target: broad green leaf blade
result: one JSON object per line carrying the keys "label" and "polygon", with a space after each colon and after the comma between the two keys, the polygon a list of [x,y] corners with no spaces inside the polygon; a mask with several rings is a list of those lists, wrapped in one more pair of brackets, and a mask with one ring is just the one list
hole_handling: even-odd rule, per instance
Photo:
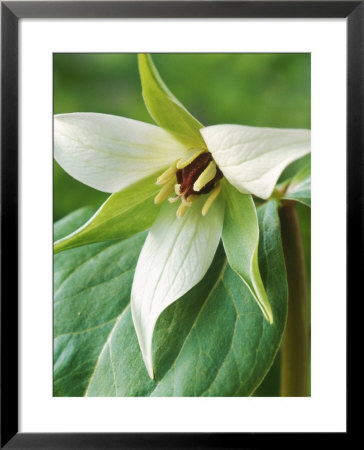
{"label": "broad green leaf blade", "polygon": [[247,285],[262,311],[266,319],[269,323],[273,323],[273,314],[269,302],[261,277],[259,269],[258,260],[259,228],[256,210],[253,199],[250,195],[245,195],[238,192],[234,187],[227,183],[224,183],[224,194],[226,201],[226,208],[223,232],[222,238],[225,250],[230,266],[241,278]]}
{"label": "broad green leaf blade", "polygon": [[[116,243],[101,243],[70,250],[55,256],[54,295],[54,337],[54,396],[82,396],[86,391],[92,372],[118,317],[125,311],[129,309],[130,290],[135,262],[144,240],[145,234],[134,236],[128,240]],[[140,368],[144,366],[140,358]]]}
{"label": "broad green leaf blade", "polygon": [[161,78],[149,54],[138,54],[139,71],[141,79],[143,96],[145,104],[150,114],[157,124],[173,135],[177,140],[186,145],[186,150],[190,147],[207,147],[199,131],[203,127],[175,97],[169,90]]}
{"label": "broad green leaf blade", "polygon": [[[260,234],[259,257],[262,277],[267,290],[275,320],[272,326],[265,321],[249,290],[227,263],[222,246],[218,250],[211,266],[203,280],[189,292],[165,310],[158,320],[153,339],[153,359],[155,363],[155,380],[150,380],[144,365],[132,321],[129,302],[134,267],[146,233],[118,242],[101,243],[72,249],[55,256],[54,358],[54,396],[250,396],[262,380],[272,364],[280,344],[287,312],[287,287],[276,202],[270,202],[259,208]],[[55,235],[67,234],[72,224],[76,227],[89,217],[89,211],[68,216],[55,226]]]}
{"label": "broad green leaf blade", "polygon": [[92,217],[78,229],[67,236],[55,242],[54,247],[54,252],[57,253],[64,250],[92,243],[101,242],[118,239],[124,239],[132,235],[145,230],[151,226],[159,211],[159,205],[154,204],[153,199],[160,188],[154,184],[158,174],[155,174],[136,183],[116,193],[112,194]]}
{"label": "broad green leaf blade", "polygon": [[311,169],[310,164],[307,164],[295,175],[288,186],[284,196],[281,198],[289,200],[295,200],[311,208]]}

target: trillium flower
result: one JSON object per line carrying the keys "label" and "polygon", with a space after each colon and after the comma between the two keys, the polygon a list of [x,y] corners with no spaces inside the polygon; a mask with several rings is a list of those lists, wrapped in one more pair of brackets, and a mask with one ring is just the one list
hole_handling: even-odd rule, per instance
{"label": "trillium flower", "polygon": [[[230,265],[247,285],[267,320],[272,324],[273,316],[259,272],[257,252],[259,239],[259,231],[253,195],[262,199],[269,198],[282,171],[287,165],[310,151],[310,130],[262,128],[238,125],[218,125],[203,127],[170,92],[161,79],[149,55],[139,55],[139,66],[145,103],[157,126],[122,117],[93,113],[58,114],[54,120],[54,156],[63,169],[76,179],[102,192],[115,193],[137,211],[140,203],[138,221],[144,226],[143,208],[145,204],[142,190],[155,182],[160,189],[153,202],[161,207],[150,229],[137,263],[131,293],[132,316],[144,361],[150,377],[153,378],[152,344],[153,332],[158,318],[165,309],[201,281],[211,264],[221,238]],[[110,212],[110,207],[105,204],[87,224],[65,241],[76,239]]]}

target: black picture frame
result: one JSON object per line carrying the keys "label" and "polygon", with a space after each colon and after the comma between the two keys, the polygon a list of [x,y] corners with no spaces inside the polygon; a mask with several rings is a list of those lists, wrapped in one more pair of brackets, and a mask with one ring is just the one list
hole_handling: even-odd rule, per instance
{"label": "black picture frame", "polygon": [[[18,297],[17,292],[18,280],[18,185],[19,181],[18,174],[18,21],[23,18],[250,18],[345,18],[347,22],[347,244],[347,298],[358,289],[362,273],[363,198],[364,98],[364,1],[111,1],[34,2],[6,1],[1,3],[1,60],[2,68],[1,85],[2,89],[1,120],[1,312],[1,448],[12,449],[77,449],[212,448],[258,448],[281,438],[279,434],[233,433],[96,433],[39,433],[35,434],[18,432]],[[297,443],[297,434],[285,435],[285,439],[292,444]],[[335,439],[347,438],[348,433],[338,433]],[[309,438],[308,434],[300,437],[300,444]],[[314,443],[318,443],[318,434]]]}

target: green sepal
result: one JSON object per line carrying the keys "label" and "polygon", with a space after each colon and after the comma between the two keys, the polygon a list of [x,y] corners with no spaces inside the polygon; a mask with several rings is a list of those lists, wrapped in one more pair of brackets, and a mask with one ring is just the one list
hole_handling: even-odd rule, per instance
{"label": "green sepal", "polygon": [[258,259],[259,229],[257,214],[255,205],[251,195],[240,194],[233,186],[225,182],[223,188],[224,196],[227,202],[226,206],[224,224],[222,238],[225,250],[230,266],[241,278],[247,285],[262,311],[264,316],[269,323],[273,323],[273,314],[262,280],[259,269]]}
{"label": "green sepal", "polygon": [[200,122],[195,119],[169,90],[161,78],[149,54],[139,54],[138,59],[142,88],[142,93],[145,104],[151,116],[158,125],[170,133],[188,148],[195,147],[207,147],[199,131],[203,126]]}
{"label": "green sepal", "polygon": [[154,174],[122,190],[111,195],[96,212],[85,224],[69,235],[55,242],[54,247],[54,253],[92,243],[127,238],[150,227],[159,212],[159,205],[155,205],[153,200],[160,188],[154,184],[158,174]]}
{"label": "green sepal", "polygon": [[290,182],[288,186],[282,199],[290,200],[294,200],[299,202],[311,208],[311,165],[309,160],[295,175]]}

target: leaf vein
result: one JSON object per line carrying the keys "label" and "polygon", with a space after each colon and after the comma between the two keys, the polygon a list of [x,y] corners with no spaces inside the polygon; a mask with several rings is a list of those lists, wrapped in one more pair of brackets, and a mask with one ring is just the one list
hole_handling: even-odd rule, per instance
{"label": "leaf vein", "polygon": [[[227,265],[227,261],[226,259],[217,278],[214,284],[210,290],[201,308],[196,316],[186,337],[184,342],[169,369],[166,373],[165,378],[171,370],[175,369],[177,361],[182,352],[184,347],[196,324],[200,315],[208,302],[209,299],[224,275]],[[157,389],[158,385],[157,385],[149,395],[153,395],[151,394]]]}
{"label": "leaf vein", "polygon": [[84,396],[88,396],[88,391],[91,385],[92,381],[102,356],[102,355],[107,347],[109,342],[110,342],[119,322],[124,315],[128,310],[130,307],[130,302],[121,312],[112,328],[108,337],[98,357],[94,368],[89,380],[89,382],[85,391]]}

